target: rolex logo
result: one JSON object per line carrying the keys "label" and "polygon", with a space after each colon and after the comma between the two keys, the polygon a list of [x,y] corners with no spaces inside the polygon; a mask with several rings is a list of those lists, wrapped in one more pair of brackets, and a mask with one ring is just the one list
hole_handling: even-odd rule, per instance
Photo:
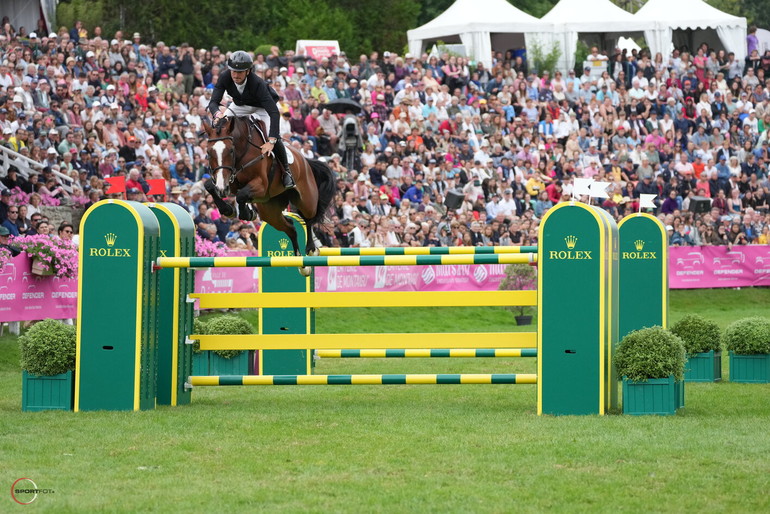
{"label": "rolex logo", "polygon": [[644,247],[645,243],[643,240],[636,240],[634,243],[634,245],[637,251],[642,251]]}
{"label": "rolex logo", "polygon": [[282,250],[286,250],[290,242],[288,239],[284,238],[283,238],[279,240],[279,245],[281,249]]}
{"label": "rolex logo", "polygon": [[108,233],[103,237],[105,237],[106,243],[108,247],[113,247],[117,239],[117,235],[113,233]]}
{"label": "rolex logo", "polygon": [[570,250],[574,249],[578,240],[577,236],[571,235],[564,238],[567,248]]}

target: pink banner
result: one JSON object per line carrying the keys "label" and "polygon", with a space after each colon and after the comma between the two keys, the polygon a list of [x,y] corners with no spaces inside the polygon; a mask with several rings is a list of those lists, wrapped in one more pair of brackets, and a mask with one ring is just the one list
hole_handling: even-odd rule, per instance
{"label": "pink banner", "polygon": [[7,263],[0,272],[0,322],[40,320],[45,318],[60,319],[77,318],[77,279],[62,279],[51,276],[39,276],[31,273],[31,267],[32,259],[22,253]]}
{"label": "pink banner", "polygon": [[[434,266],[320,267],[315,270],[315,290],[321,292],[414,291],[451,291],[496,290],[504,276],[505,265],[450,265]],[[749,246],[673,247],[669,248],[669,284],[671,289],[713,288],[770,286],[770,246],[753,245]],[[35,275],[31,273],[31,259],[22,253],[6,265],[0,273],[0,322],[36,320],[47,318],[60,319],[76,318],[77,306],[77,280]],[[213,268],[196,271],[195,291],[199,293],[233,293],[258,292],[258,268]],[[248,254],[233,251],[233,255]]]}
{"label": "pink banner", "polygon": [[196,270],[195,287],[195,293],[245,293],[258,292],[258,272],[259,268],[209,268]]}
{"label": "pink banner", "polygon": [[669,247],[669,285],[671,289],[744,287],[759,286],[770,286],[770,245],[751,245],[749,246],[734,246],[730,248],[725,246],[681,247]]}
{"label": "pink banner", "polygon": [[330,58],[334,54],[338,53],[339,51],[338,47],[331,45],[307,45],[305,49],[307,57],[311,57],[314,59],[319,61],[323,58]]}
{"label": "pink banner", "polygon": [[327,267],[315,269],[315,281],[316,291],[323,292],[331,291],[350,292],[375,291],[419,291],[496,290],[504,275],[505,265],[456,265],[434,266],[391,266],[361,267]]}

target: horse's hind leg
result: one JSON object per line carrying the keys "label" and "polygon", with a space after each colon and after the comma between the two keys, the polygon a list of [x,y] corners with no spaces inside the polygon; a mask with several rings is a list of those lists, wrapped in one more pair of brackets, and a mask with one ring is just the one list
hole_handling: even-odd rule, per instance
{"label": "horse's hind leg", "polygon": [[313,235],[312,228],[313,223],[303,217],[303,221],[305,222],[307,235],[305,252],[307,256],[314,255],[318,255],[318,251],[316,247],[315,242]]}
{"label": "horse's hind leg", "polygon": [[[257,204],[260,216],[262,220],[278,230],[287,234],[292,244],[295,256],[302,256],[298,241],[298,235],[294,225],[294,220],[283,215],[283,210],[286,206],[286,202],[280,200],[272,199],[264,204]],[[299,272],[304,276],[309,276],[311,271],[311,267],[300,267]]]}
{"label": "horse's hind leg", "polygon": [[267,223],[274,228],[287,234],[293,245],[294,255],[300,255],[296,229],[291,218],[285,217],[282,212],[285,204],[276,201],[272,198],[269,202],[256,204],[261,220]]}

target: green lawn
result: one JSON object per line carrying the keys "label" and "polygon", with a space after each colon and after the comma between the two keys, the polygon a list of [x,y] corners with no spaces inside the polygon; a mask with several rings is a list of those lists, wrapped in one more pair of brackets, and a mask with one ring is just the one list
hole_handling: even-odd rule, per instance
{"label": "green lawn", "polygon": [[[27,477],[56,493],[39,497],[33,507],[54,512],[265,512],[509,512],[513,511],[608,512],[770,512],[770,385],[687,384],[686,411],[674,417],[539,417],[535,415],[536,386],[469,386],[243,387],[195,389],[191,406],[136,413],[21,413],[17,345],[14,337],[0,337],[0,483],[7,491],[0,503],[0,513],[19,508],[6,493],[16,478]],[[512,315],[501,309],[341,309],[318,311],[318,332],[484,331],[511,330]],[[535,359],[321,359],[316,373],[535,372]],[[739,291],[672,291],[671,299],[672,320],[694,311],[724,325],[746,315],[769,315],[770,289],[746,289]]]}

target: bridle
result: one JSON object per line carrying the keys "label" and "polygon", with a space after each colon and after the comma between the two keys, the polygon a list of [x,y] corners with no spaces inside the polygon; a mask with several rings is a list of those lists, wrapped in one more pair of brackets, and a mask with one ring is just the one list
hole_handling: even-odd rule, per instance
{"label": "bridle", "polygon": [[[237,180],[237,176],[240,172],[249,167],[256,164],[265,158],[266,154],[261,151],[261,147],[256,144],[252,141],[252,129],[250,120],[246,120],[246,124],[248,132],[246,141],[250,145],[260,150],[260,154],[256,157],[236,168],[239,161],[248,151],[248,147],[242,152],[240,156],[236,156],[235,146],[235,138],[231,135],[208,139],[209,143],[214,143],[220,141],[230,141],[233,166],[220,165],[212,169],[211,173],[214,176],[219,169],[224,169],[229,171],[230,175],[227,186],[230,190],[234,184],[240,187],[240,181]],[[218,125],[214,127],[218,132],[220,128]]]}

